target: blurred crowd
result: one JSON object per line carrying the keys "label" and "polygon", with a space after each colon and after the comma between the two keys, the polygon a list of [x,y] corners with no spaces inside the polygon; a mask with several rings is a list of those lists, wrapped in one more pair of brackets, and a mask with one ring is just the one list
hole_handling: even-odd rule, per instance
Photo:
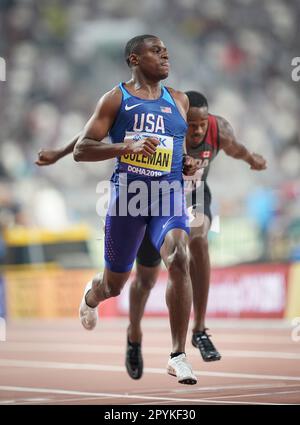
{"label": "blurred crowd", "polygon": [[[232,123],[238,139],[251,150],[261,154],[268,160],[268,169],[263,172],[254,172],[244,163],[230,159],[220,153],[211,169],[208,181],[212,189],[214,214],[220,216],[220,226],[228,220],[245,221],[261,243],[260,248],[249,260],[289,261],[300,258],[300,84],[291,80],[291,59],[300,55],[299,43],[300,2],[296,0],[227,0],[164,0],[71,0],[0,0],[0,54],[7,62],[7,82],[0,82],[0,227],[17,225],[36,226],[59,229],[84,220],[96,228],[100,223],[95,210],[97,200],[96,183],[111,175],[112,161],[101,164],[77,164],[70,156],[49,167],[37,167],[34,163],[40,148],[57,148],[67,143],[83,126],[92,112],[98,97],[121,81],[126,81],[130,74],[122,53],[127,40],[138,34],[148,33],[160,36],[170,51],[171,74],[167,84],[182,90],[197,90],[203,92],[208,99],[210,111],[225,117]],[[233,231],[238,233],[242,230],[237,225]]]}

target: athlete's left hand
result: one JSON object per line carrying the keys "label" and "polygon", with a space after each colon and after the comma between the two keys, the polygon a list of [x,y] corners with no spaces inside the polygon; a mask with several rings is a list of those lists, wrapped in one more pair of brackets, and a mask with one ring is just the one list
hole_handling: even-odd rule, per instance
{"label": "athlete's left hand", "polygon": [[36,165],[43,166],[49,165],[53,164],[59,160],[61,156],[60,155],[60,151],[58,150],[47,150],[41,149],[38,154],[38,158],[35,162]]}
{"label": "athlete's left hand", "polygon": [[260,155],[255,153],[252,153],[250,164],[250,169],[257,170],[263,170],[267,168],[267,164],[265,159]]}
{"label": "athlete's left hand", "polygon": [[194,175],[198,168],[197,163],[197,161],[192,157],[188,155],[187,154],[184,158],[183,170],[183,174],[189,176],[190,176]]}

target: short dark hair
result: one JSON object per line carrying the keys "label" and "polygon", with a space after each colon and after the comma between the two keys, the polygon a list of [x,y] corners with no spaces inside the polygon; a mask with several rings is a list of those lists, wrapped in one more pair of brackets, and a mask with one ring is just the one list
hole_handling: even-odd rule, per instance
{"label": "short dark hair", "polygon": [[125,52],[124,50],[125,57],[126,63],[127,61],[128,66],[130,66],[129,56],[133,53],[138,53],[141,46],[144,42],[144,41],[148,39],[157,38],[156,36],[147,34],[143,34],[145,35],[140,35],[133,38],[128,41],[125,47]]}
{"label": "short dark hair", "polygon": [[207,107],[208,109],[208,102],[205,96],[199,92],[193,91],[188,91],[184,93],[188,96],[190,107],[196,107],[198,108],[203,107]]}

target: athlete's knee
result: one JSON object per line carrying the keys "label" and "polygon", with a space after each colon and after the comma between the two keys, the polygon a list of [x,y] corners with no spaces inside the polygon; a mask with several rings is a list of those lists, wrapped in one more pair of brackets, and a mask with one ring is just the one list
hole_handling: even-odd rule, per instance
{"label": "athlete's knee", "polygon": [[181,277],[188,274],[188,262],[187,247],[184,241],[177,241],[174,246],[173,251],[168,258],[168,270],[171,276],[178,276],[178,272],[179,273]]}
{"label": "athlete's knee", "polygon": [[105,291],[108,297],[115,297],[119,296],[123,288],[123,285],[117,285],[112,283],[107,282],[105,289]]}
{"label": "athlete's knee", "polygon": [[113,297],[117,297],[121,292],[124,286],[126,281],[116,282],[112,279],[108,277],[107,276],[103,283],[104,285],[105,294],[107,298]]}

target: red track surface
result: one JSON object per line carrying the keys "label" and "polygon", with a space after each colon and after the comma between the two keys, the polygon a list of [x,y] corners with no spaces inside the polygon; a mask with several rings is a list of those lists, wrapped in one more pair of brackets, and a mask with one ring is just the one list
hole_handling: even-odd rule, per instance
{"label": "red track surface", "polygon": [[241,326],[226,321],[212,322],[213,340],[223,356],[222,361],[210,363],[203,362],[198,351],[191,346],[189,333],[187,347],[187,355],[198,378],[198,385],[191,386],[178,384],[175,378],[166,374],[165,368],[170,350],[170,333],[167,319],[143,319],[144,332],[143,349],[145,370],[141,380],[135,381],[129,378],[124,367],[124,360],[127,318],[101,320],[96,331],[89,332],[84,330],[76,320],[37,321],[21,321],[9,323],[7,327],[7,342],[0,342],[0,404],[113,404],[182,405],[207,404],[300,404],[300,342],[292,342],[291,329],[279,322],[238,322]]}

